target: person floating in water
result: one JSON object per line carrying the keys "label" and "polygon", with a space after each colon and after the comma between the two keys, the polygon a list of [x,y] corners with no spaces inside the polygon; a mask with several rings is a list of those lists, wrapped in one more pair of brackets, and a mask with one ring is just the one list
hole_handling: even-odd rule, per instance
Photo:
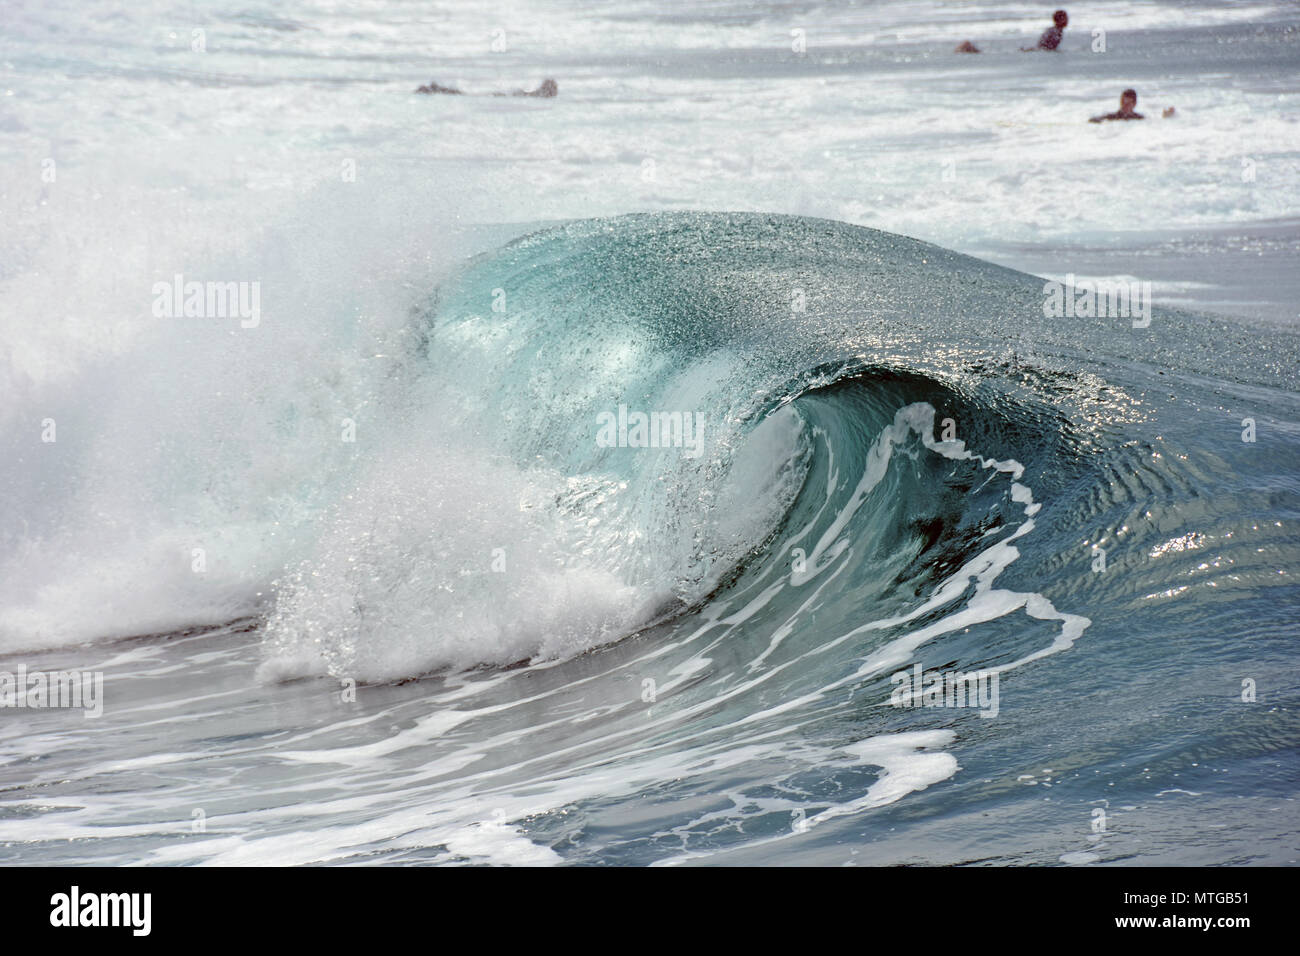
{"label": "person floating in water", "polygon": [[[557,96],[558,92],[558,85],[554,79],[546,78],[536,90],[517,89],[508,93],[502,92],[493,92],[492,96],[520,96],[550,98]],[[418,87],[415,92],[421,94],[433,94],[466,95],[462,90],[441,85],[431,80],[430,84]]]}
{"label": "person floating in water", "polygon": [[1063,37],[1063,32],[1068,24],[1068,16],[1065,10],[1056,10],[1053,16],[1054,25],[1043,32],[1035,47],[1021,47],[1022,52],[1031,52],[1037,50],[1057,51]]}
{"label": "person floating in water", "polygon": [[982,52],[971,41],[967,40],[958,45],[954,50],[955,53],[965,53],[976,54]]}
{"label": "person floating in water", "polygon": [[1114,120],[1141,120],[1145,118],[1142,114],[1136,112],[1137,95],[1136,91],[1130,88],[1123,91],[1120,101],[1120,107],[1118,111],[1090,118],[1089,122],[1096,123]]}
{"label": "person floating in water", "polygon": [[415,90],[416,93],[423,94],[440,94],[463,95],[463,91],[450,87],[446,87],[432,81],[427,85],[422,85]]}
{"label": "person floating in water", "polygon": [[536,90],[529,91],[517,89],[509,93],[495,92],[491,95],[498,96],[522,96],[548,98],[555,97],[558,93],[558,87],[556,81],[548,78],[544,80]]}

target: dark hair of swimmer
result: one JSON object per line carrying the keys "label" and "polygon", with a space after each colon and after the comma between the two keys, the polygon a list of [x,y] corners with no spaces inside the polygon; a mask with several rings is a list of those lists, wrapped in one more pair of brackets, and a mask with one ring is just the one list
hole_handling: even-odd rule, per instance
{"label": "dark hair of swimmer", "polygon": [[1057,10],[1053,15],[1054,24],[1059,28],[1063,30],[1068,24],[1068,16],[1065,10]]}

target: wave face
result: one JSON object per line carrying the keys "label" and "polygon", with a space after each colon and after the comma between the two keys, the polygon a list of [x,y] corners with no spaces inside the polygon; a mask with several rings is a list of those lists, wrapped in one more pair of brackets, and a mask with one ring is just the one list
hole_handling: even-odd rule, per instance
{"label": "wave face", "polygon": [[[1043,281],[892,234],[799,217],[686,213],[577,222],[536,232],[475,260],[413,308],[373,382],[346,459],[310,457],[311,469],[274,482],[311,491],[291,504],[301,523],[286,545],[279,513],[255,517],[246,598],[257,618],[203,637],[214,721],[232,721],[214,701],[259,669],[263,690],[255,709],[283,707],[306,687],[359,683],[364,712],[289,733],[269,725],[236,751],[223,744],[204,788],[232,810],[221,840],[178,843],[87,792],[59,824],[57,838],[95,837],[108,861],[119,836],[160,862],[306,862],[346,859],[642,862],[787,860],[856,862],[974,860],[975,847],[943,843],[953,819],[984,814],[1008,825],[975,841],[993,858],[1042,862],[1105,850],[1088,832],[1090,809],[1123,792],[1150,854],[1192,852],[1153,793],[1196,793],[1224,812],[1232,799],[1215,774],[1251,780],[1265,798],[1292,792],[1295,719],[1239,700],[1247,678],[1276,704],[1295,700],[1296,519],[1300,506],[1296,338],[1158,310],[1142,329],[1125,317],[1045,318]],[[915,669],[996,677],[994,707],[898,707],[899,675]],[[196,652],[184,641],[142,649],[117,685],[126,694]],[[339,838],[304,841],[284,793],[321,786],[314,812]],[[266,763],[283,770],[256,798],[238,789],[236,768]],[[118,726],[115,748],[149,754],[149,731]],[[1018,856],[1016,830],[1029,822],[1055,834]],[[655,414],[662,448],[637,438],[637,414]],[[1263,859],[1282,851],[1285,835],[1252,833]],[[0,823],[0,840],[21,839],[17,823]],[[909,820],[907,848],[886,836]]]}
{"label": "wave face", "polygon": [[[986,590],[1018,551],[1040,505],[1021,476],[1028,466],[1037,484],[1105,448],[1107,429],[1150,418],[1150,402],[1090,376],[1077,360],[1050,353],[1068,345],[1123,355],[1160,351],[1173,319],[1140,330],[1124,319],[1044,320],[1042,283],[937,248],[868,230],[798,218],[691,214],[581,223],[527,237],[477,262],[417,314],[410,387],[349,492],[329,513],[328,530],[311,555],[287,578],[269,628],[270,674],[324,673],[373,680],[582,652],[691,610],[751,596],[786,634],[806,632],[806,617],[848,627],[961,605],[962,583],[978,584],[980,615],[998,616],[1031,602],[1026,594]],[[1101,526],[1079,525],[1074,540],[1051,543],[1084,577],[1053,582],[1067,592],[1089,580]],[[636,447],[625,420],[637,414],[667,416],[697,434],[670,431],[669,447]],[[1067,647],[1088,622],[1051,611],[1063,624],[1049,647]]]}
{"label": "wave face", "polygon": [[[569,656],[622,638],[658,621],[744,597],[783,631],[762,661],[812,617],[880,630],[897,614],[909,621],[958,603],[967,615],[995,617],[1025,605],[1030,596],[990,589],[1038,510],[1018,460],[985,458],[983,444],[1004,455],[1008,434],[1040,412],[1030,407],[1000,425],[993,396],[964,395],[961,385],[887,354],[901,344],[889,322],[922,305],[918,290],[947,272],[933,305],[954,313],[950,281],[962,281],[964,296],[999,296],[1010,283],[1001,270],[961,271],[941,250],[831,223],[750,216],[653,216],[571,226],[526,238],[477,263],[418,314],[410,387],[358,471],[356,483],[330,511],[323,539],[285,580],[268,628],[269,676],[323,673],[374,681],[477,665]],[[1087,623],[1036,598],[1063,627],[1050,646],[1067,647]],[[978,611],[961,603],[962,583],[978,583]],[[654,419],[638,438],[636,415]],[[949,433],[936,439],[936,414]],[[801,612],[813,593],[828,593]]]}

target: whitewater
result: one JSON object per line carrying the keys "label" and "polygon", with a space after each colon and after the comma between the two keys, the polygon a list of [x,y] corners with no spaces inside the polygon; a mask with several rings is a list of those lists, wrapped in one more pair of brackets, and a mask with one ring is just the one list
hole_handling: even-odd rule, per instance
{"label": "whitewater", "polygon": [[[8,5],[0,66],[0,860],[23,863],[177,864],[500,863],[513,864],[1294,863],[1297,833],[1296,564],[1300,553],[1300,340],[1296,336],[1300,148],[1295,8],[1276,3],[1100,3],[1074,9],[1060,58],[1016,52],[1042,29],[1043,8],[1021,3],[701,4],[688,11],[635,2],[430,8],[417,4],[96,7],[58,1]],[[6,674],[101,674],[100,715],[8,701]],[[899,674],[993,675],[998,707],[896,706]],[[1148,283],[1155,306],[1141,318],[1053,307],[1068,282]],[[430,78],[478,93],[532,86],[556,77],[555,100],[413,95]],[[1129,84],[1139,88],[1148,123],[1088,126]],[[949,52],[965,38],[985,49],[977,58]]]}

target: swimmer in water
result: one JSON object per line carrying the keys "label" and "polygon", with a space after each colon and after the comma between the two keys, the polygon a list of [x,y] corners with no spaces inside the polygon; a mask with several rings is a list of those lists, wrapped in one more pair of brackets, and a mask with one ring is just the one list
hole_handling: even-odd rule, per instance
{"label": "swimmer in water", "polygon": [[[492,93],[493,96],[520,96],[546,98],[556,97],[558,93],[558,86],[555,80],[549,78],[544,80],[536,90],[529,91],[520,89],[515,90],[509,93],[499,92]],[[427,85],[422,85],[414,91],[419,94],[467,95],[463,91],[455,88],[444,86],[432,81]]]}
{"label": "swimmer in water", "polygon": [[1142,114],[1136,112],[1137,94],[1132,88],[1122,91],[1119,111],[1092,117],[1088,122],[1097,123],[1114,120],[1141,120],[1145,118]]}
{"label": "swimmer in water", "polygon": [[463,95],[463,91],[450,87],[446,87],[432,81],[427,85],[423,85],[417,88],[415,92],[421,94],[438,94]]}
{"label": "swimmer in water", "polygon": [[494,96],[521,96],[547,98],[555,97],[558,93],[558,86],[555,80],[549,78],[544,80],[536,90],[528,91],[517,89],[508,94],[504,93],[493,93]]}
{"label": "swimmer in water", "polygon": [[968,40],[963,42],[954,49],[954,53],[961,53],[976,54],[982,52],[970,41]]}
{"label": "swimmer in water", "polygon": [[1021,47],[1022,52],[1031,52],[1038,50],[1056,51],[1063,37],[1063,32],[1068,24],[1068,16],[1065,10],[1057,10],[1053,15],[1054,25],[1046,30],[1041,36],[1035,47]]}

